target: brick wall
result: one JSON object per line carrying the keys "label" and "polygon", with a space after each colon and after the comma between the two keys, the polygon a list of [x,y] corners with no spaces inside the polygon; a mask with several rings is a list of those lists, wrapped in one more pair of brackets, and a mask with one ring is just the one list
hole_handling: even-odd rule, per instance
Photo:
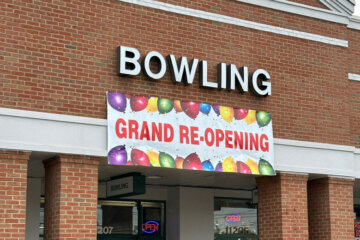
{"label": "brick wall", "polygon": [[[355,147],[360,148],[360,114],[357,113],[360,113],[360,82],[356,81],[351,81],[349,85],[350,85],[351,90],[349,93],[349,98],[351,98],[351,103],[353,115],[352,116],[349,120],[350,122],[353,135],[353,140],[355,144]],[[359,67],[359,71],[360,73],[360,69]]]}
{"label": "brick wall", "polygon": [[[350,100],[350,103],[352,107],[351,111],[353,113],[350,119],[349,119],[351,127],[351,132],[353,133],[352,140],[357,148],[360,148],[360,113],[360,97],[360,81],[350,81],[349,86],[350,91],[348,92],[348,96]],[[349,57],[348,55],[349,68],[348,72],[355,74],[360,74],[360,31],[356,30],[349,30],[348,36],[349,40]]]}
{"label": "brick wall", "polygon": [[29,157],[29,153],[13,151],[8,151],[0,150],[0,239],[5,240],[25,239],[26,202],[27,176],[27,169]]}
{"label": "brick wall", "polygon": [[[214,0],[210,2],[205,0],[199,0],[195,1],[189,0],[157,0],[159,1],[172,4],[219,14],[242,19],[290,29],[329,36],[342,39],[346,39],[347,31],[346,27],[344,25],[307,17],[282,11],[274,11],[273,9],[261,7],[256,5],[243,3],[235,0]],[[308,2],[313,0],[304,0]]]}
{"label": "brick wall", "polygon": [[360,36],[360,31],[358,30],[353,29],[349,29],[347,33],[348,33],[349,44],[348,65],[348,71],[351,73],[360,74],[360,40],[359,42]]}
{"label": "brick wall", "polygon": [[350,180],[333,178],[323,178],[309,181],[308,188],[309,221],[309,228],[310,240],[354,240],[354,234],[353,199],[353,187],[354,181]]}
{"label": "brick wall", "polygon": [[[105,91],[117,91],[204,102],[215,104],[269,111],[273,117],[274,136],[278,138],[291,139],[349,145],[354,145],[354,136],[351,132],[349,119],[355,118],[348,98],[349,88],[347,77],[348,61],[348,48],[274,34],[166,12],[111,0],[86,2],[82,1],[27,1],[7,0],[0,2],[1,19],[0,46],[0,107],[24,109],[101,118],[106,118]],[[272,78],[273,96],[265,98],[258,98],[249,93],[242,94],[235,92],[199,89],[196,78],[193,85],[185,87],[181,84],[171,84],[169,72],[162,79],[155,83],[142,76],[134,77],[120,77],[115,74],[116,58],[115,49],[119,44],[138,48],[142,54],[152,50],[158,51],[165,55],[172,53],[179,57],[197,58],[209,61],[209,79],[216,80],[216,66],[219,62],[234,63],[239,66],[248,65],[250,72],[260,67],[268,70]],[[347,40],[347,26],[263,8],[230,0],[212,1],[211,6],[207,0],[191,1],[169,1],[168,2],[244,19],[332,37]]]}
{"label": "brick wall", "polygon": [[97,223],[97,206],[98,184],[98,169],[99,159],[92,157],[68,155],[59,155],[61,156],[45,161],[45,199],[50,199],[51,201],[45,200],[45,230],[44,235],[45,239],[50,240],[54,239],[69,240],[75,239],[82,240],[95,240],[97,233],[96,229]]}
{"label": "brick wall", "polygon": [[258,213],[259,237],[263,240],[276,240],[280,239],[287,240],[304,240],[309,239],[308,228],[308,217],[307,194],[307,175],[284,174],[282,173],[274,177],[263,177],[257,178],[258,194]]}

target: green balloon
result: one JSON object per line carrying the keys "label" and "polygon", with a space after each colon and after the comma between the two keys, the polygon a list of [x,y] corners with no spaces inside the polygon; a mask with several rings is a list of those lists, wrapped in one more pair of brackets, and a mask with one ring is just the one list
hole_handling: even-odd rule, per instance
{"label": "green balloon", "polygon": [[164,152],[160,152],[159,154],[159,158],[160,166],[162,167],[171,168],[175,168],[176,165],[173,157],[170,155]]}
{"label": "green balloon", "polygon": [[270,123],[271,119],[272,118],[270,113],[262,111],[256,111],[256,119],[257,123],[259,126],[260,127],[264,127]]}
{"label": "green balloon", "polygon": [[260,159],[258,166],[259,171],[260,175],[268,175],[273,176],[275,175],[275,171],[272,166],[269,162],[263,159]]}
{"label": "green balloon", "polygon": [[158,110],[161,114],[164,114],[170,112],[173,108],[173,100],[161,98],[159,98],[157,102]]}

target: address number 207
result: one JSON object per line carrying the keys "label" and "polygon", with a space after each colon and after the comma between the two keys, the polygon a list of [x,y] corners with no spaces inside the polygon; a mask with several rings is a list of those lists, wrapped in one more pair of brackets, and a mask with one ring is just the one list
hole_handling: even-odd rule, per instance
{"label": "address number 207", "polygon": [[104,227],[98,226],[97,229],[97,233],[100,234],[112,234],[113,227]]}

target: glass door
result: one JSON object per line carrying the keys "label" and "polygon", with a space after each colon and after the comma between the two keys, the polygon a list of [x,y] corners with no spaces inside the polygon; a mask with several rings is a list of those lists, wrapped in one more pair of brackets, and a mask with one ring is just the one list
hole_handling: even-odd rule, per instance
{"label": "glass door", "polygon": [[239,199],[219,198],[215,198],[214,203],[214,226],[215,240],[258,240],[257,214],[257,210],[256,205],[252,204],[249,199]]}
{"label": "glass door", "polygon": [[100,240],[165,240],[165,202],[131,201],[114,201],[102,200],[98,202],[97,221],[97,239]]}
{"label": "glass door", "polygon": [[97,215],[97,224],[98,240],[137,240],[138,230],[138,208],[136,202],[128,201],[99,201]]}
{"label": "glass door", "polygon": [[165,210],[164,203],[158,202],[141,202],[141,229],[140,240],[164,240],[165,238]]}

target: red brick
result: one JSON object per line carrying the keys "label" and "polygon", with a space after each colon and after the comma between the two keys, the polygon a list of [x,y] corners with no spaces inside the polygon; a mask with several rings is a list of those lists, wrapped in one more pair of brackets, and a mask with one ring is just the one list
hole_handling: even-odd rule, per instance
{"label": "red brick", "polygon": [[[75,237],[79,240],[95,240],[97,233],[96,229],[97,223],[97,207],[98,167],[100,158],[70,155],[59,155],[59,156],[45,161],[45,199],[50,199],[50,201],[45,201],[45,231],[44,233],[45,239],[54,239],[71,240]],[[75,168],[81,174],[77,177],[72,177],[72,181],[67,181],[68,177]],[[87,232],[81,232],[81,228],[85,228]],[[77,201],[77,198],[81,198],[85,201]],[[85,223],[84,219],[88,220]],[[76,183],[82,183],[81,185]]]}
{"label": "red brick", "polygon": [[24,240],[25,238],[26,199],[27,181],[27,167],[30,153],[17,151],[8,151],[0,150],[0,165],[5,166],[0,168],[0,175],[2,176],[0,179],[0,207],[1,205],[0,229],[4,227],[4,231],[0,231],[0,239],[5,240]]}
{"label": "red brick", "polygon": [[354,236],[353,197],[353,188],[354,180],[335,178],[323,178],[309,181],[308,186],[309,219],[309,226],[310,240],[353,240]]}
{"label": "red brick", "polygon": [[307,184],[308,176],[304,175],[287,174],[281,173],[274,177],[261,177],[257,178],[258,194],[258,207],[259,237],[263,240],[276,240],[280,239],[285,240],[304,240],[309,239],[308,228]]}

